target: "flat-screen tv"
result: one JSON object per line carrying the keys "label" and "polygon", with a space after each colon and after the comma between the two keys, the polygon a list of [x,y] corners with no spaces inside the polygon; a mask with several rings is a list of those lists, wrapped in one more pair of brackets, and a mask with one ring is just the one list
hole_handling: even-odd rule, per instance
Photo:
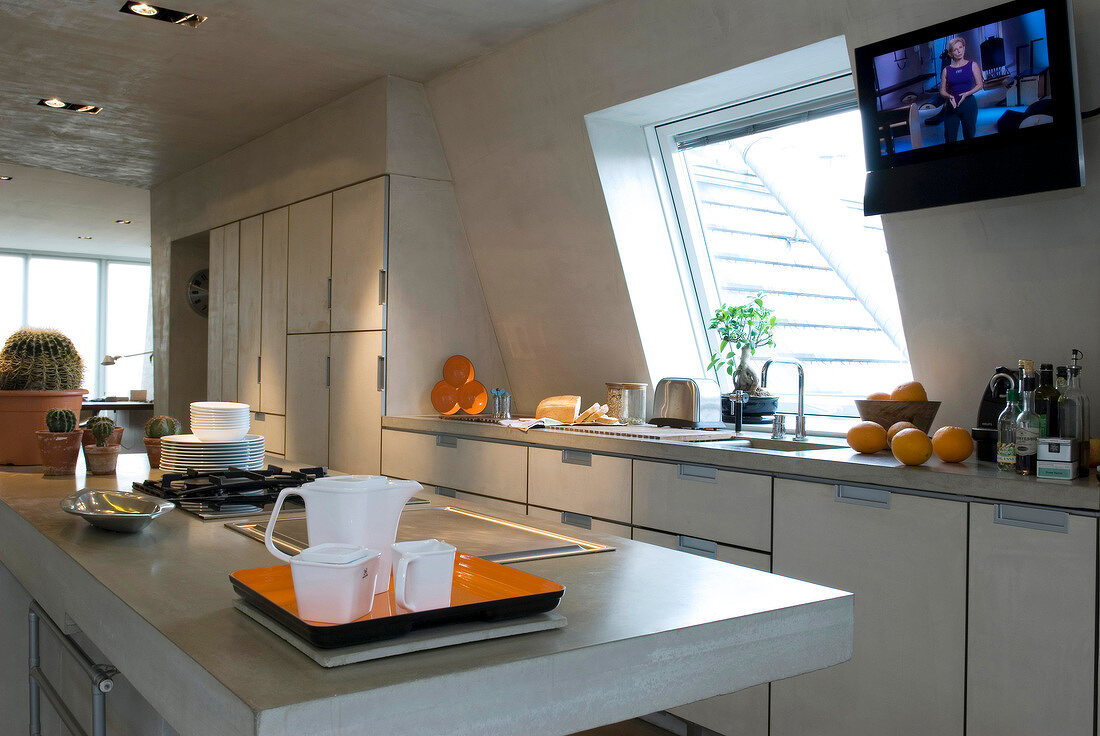
{"label": "flat-screen tv", "polygon": [[1070,0],[1016,0],[857,48],[854,53],[867,168],[865,213],[882,214],[1084,185],[1084,167]]}

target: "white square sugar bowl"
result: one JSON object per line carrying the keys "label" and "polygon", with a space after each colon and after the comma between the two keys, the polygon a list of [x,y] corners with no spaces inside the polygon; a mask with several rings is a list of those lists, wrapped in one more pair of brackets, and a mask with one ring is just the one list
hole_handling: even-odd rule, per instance
{"label": "white square sugar bowl", "polygon": [[290,564],[299,618],[324,623],[348,623],[366,615],[372,611],[375,583],[382,555],[379,551],[348,544],[326,543],[310,547],[290,559]]}

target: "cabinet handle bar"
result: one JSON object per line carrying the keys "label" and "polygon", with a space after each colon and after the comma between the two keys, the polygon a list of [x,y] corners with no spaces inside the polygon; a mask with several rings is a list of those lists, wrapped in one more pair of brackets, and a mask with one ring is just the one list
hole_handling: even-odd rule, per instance
{"label": "cabinet handle bar", "polygon": [[883,509],[890,509],[891,492],[885,490],[842,485],[837,485],[835,500],[840,502],[866,506]]}
{"label": "cabinet handle bar", "polygon": [[994,504],[994,523],[1042,531],[1061,533],[1068,533],[1069,519],[1069,514],[1066,512],[1005,504]]}

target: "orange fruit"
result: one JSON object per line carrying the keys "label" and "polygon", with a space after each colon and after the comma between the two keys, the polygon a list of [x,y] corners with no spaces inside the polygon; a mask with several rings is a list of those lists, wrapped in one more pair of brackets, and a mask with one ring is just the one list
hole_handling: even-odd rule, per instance
{"label": "orange fruit", "polygon": [[955,426],[944,426],[937,430],[932,437],[932,445],[934,453],[941,461],[957,463],[965,460],[973,453],[973,441],[971,435],[966,429]]}
{"label": "orange fruit", "polygon": [[891,399],[897,401],[927,401],[928,399],[926,391],[922,384],[916,381],[912,381],[900,385],[894,389],[890,396]]}
{"label": "orange fruit", "polygon": [[889,393],[883,392],[873,392],[866,397],[867,400],[890,400],[891,397]]}
{"label": "orange fruit", "polygon": [[860,453],[869,454],[884,450],[887,446],[886,430],[876,422],[863,421],[849,429],[846,436],[848,445],[854,450]]}
{"label": "orange fruit", "polygon": [[891,447],[894,457],[905,465],[921,465],[931,457],[933,450],[932,440],[921,430],[914,428],[900,430],[894,437]]}
{"label": "orange fruit", "polygon": [[891,444],[896,434],[902,430],[912,428],[917,429],[916,425],[907,421],[899,421],[890,426],[890,427],[887,431],[887,438],[888,444]]}

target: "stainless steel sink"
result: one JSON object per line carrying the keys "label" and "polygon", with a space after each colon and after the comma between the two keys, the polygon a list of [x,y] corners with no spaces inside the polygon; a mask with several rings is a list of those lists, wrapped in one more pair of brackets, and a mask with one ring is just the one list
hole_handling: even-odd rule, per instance
{"label": "stainless steel sink", "polygon": [[765,437],[750,437],[731,440],[710,442],[706,443],[707,447],[732,450],[759,449],[786,452],[793,452],[823,449],[835,449],[838,445],[818,443],[788,439],[773,439]]}

